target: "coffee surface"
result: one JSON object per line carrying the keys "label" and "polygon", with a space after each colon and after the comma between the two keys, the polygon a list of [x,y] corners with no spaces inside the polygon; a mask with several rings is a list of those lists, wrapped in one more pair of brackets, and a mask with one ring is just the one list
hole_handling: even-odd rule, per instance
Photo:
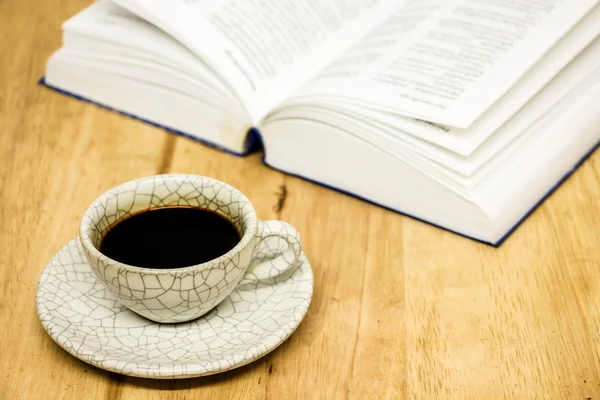
{"label": "coffee surface", "polygon": [[139,267],[160,269],[165,268],[181,268],[212,260],[228,252],[239,243],[240,237],[233,224],[225,218],[211,211],[194,208],[182,207],[169,207],[157,209],[136,214],[120,222],[109,230],[101,242],[100,252],[112,259],[126,264]]}

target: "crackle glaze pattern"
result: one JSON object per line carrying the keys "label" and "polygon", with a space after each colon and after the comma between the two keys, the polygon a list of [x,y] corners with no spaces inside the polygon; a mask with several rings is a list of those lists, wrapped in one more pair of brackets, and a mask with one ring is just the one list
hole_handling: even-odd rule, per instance
{"label": "crackle glaze pattern", "polygon": [[[44,328],[61,347],[77,358],[103,369],[127,375],[152,378],[182,378],[200,376],[226,371],[249,363],[268,353],[288,338],[302,321],[310,304],[313,288],[312,269],[303,254],[296,268],[273,278],[270,284],[257,282],[240,285],[222,302],[206,315],[193,321],[176,324],[160,324],[141,317],[123,306],[94,276],[83,252],[79,240],[75,239],[59,251],[45,268],[38,285],[36,296],[37,312]],[[288,245],[280,238],[271,238],[264,241],[257,249],[256,263],[261,265]]]}
{"label": "crackle glaze pattern", "polygon": [[[88,209],[83,216],[80,229],[80,236],[83,248],[94,273],[110,292],[129,308],[143,316],[157,322],[179,322],[188,321],[202,316],[227,297],[243,278],[243,283],[260,279],[269,279],[286,271],[301,254],[300,239],[295,229],[282,221],[259,221],[251,203],[240,191],[218,180],[194,175],[169,174],[149,177],[125,183],[100,196]],[[211,210],[222,215],[232,222],[243,238],[230,252],[214,260],[196,266],[167,270],[139,268],[122,264],[103,255],[97,250],[103,237],[111,226],[133,214],[155,208],[171,206],[192,206]],[[244,277],[256,246],[266,236],[276,236],[286,239],[292,247],[279,255],[275,254],[273,262],[261,266]]]}

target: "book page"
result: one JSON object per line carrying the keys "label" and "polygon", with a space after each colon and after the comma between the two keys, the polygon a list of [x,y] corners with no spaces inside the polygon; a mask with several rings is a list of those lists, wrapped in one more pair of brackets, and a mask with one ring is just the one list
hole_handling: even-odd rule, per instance
{"label": "book page", "polygon": [[310,83],[315,85],[326,84],[324,81],[339,79],[347,80],[364,76],[369,68],[397,46],[403,41],[410,40],[410,34],[421,24],[441,9],[446,0],[409,0],[404,2],[388,17],[378,26],[355,43],[339,58],[322,70]]}
{"label": "book page", "polygon": [[[466,130],[399,116],[394,113],[392,107],[386,110],[366,107],[357,103],[352,104],[339,98],[333,100],[329,103],[338,105],[349,103],[344,107],[352,107],[356,113],[360,112],[363,116],[369,116],[398,130],[402,136],[406,133],[465,156],[469,156],[492,135],[496,135],[499,129],[504,130],[508,121],[523,109],[537,96],[537,100],[547,105],[551,97],[539,96],[552,85],[552,81],[571,70],[578,70],[566,83],[575,84],[576,80],[588,74],[583,69],[597,66],[594,58],[598,56],[600,29],[600,4],[589,13],[531,68],[515,85],[490,107]],[[303,102],[314,103],[323,100],[323,96],[317,96]],[[290,104],[297,104],[300,99],[291,99]]]}
{"label": "book page", "polygon": [[218,75],[212,74],[208,68],[191,52],[165,33],[126,10],[106,0],[98,0],[69,19],[63,25],[63,55],[72,54],[77,59],[95,59],[98,66],[103,63],[107,72],[123,74],[128,66],[144,63],[133,76],[137,78],[152,70],[166,70],[161,79],[166,81],[173,75],[177,75],[176,82],[186,87],[182,91],[192,95],[199,92],[206,92],[215,99],[214,103],[223,107],[227,104],[229,111],[243,113],[243,107],[224,82],[219,79]]}
{"label": "book page", "polygon": [[338,57],[359,38],[383,20],[398,5],[396,0],[326,0],[321,1],[303,0],[288,1],[274,0],[228,0],[217,2],[197,0],[112,0],[168,33],[208,63],[231,83],[231,87],[241,96],[254,120],[259,119],[270,109],[324,67]]}
{"label": "book page", "polygon": [[382,106],[401,115],[459,128],[467,128],[508,90],[597,4],[598,0],[584,0],[573,2],[562,0],[523,0],[518,2],[495,0],[422,1],[414,0],[404,4],[419,22],[415,25],[410,18],[404,22],[400,10],[370,35],[350,49],[341,59],[334,63],[318,77],[292,95],[299,96],[319,93],[360,99],[362,103]]}

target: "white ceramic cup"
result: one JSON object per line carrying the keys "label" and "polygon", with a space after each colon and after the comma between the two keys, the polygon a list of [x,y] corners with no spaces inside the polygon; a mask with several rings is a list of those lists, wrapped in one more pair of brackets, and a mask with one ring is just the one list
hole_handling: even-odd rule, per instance
{"label": "white ceramic cup", "polygon": [[[153,321],[164,323],[172,323],[188,321],[202,316],[221,302],[239,285],[252,284],[268,284],[285,274],[294,270],[301,255],[301,243],[299,235],[295,228],[283,221],[260,221],[252,204],[240,191],[225,183],[211,178],[194,175],[168,174],[142,178],[122,184],[101,195],[84,213],[80,226],[80,240],[93,272],[100,282],[124,305],[133,311]],[[232,223],[241,234],[241,240],[232,250],[213,260],[201,264],[180,268],[171,268],[167,265],[160,269],[141,268],[116,261],[98,251],[103,238],[111,227],[130,216],[143,211],[171,206],[188,206],[210,210],[219,214]],[[280,238],[288,243],[287,249],[269,255],[270,259],[264,260],[264,254],[254,254],[254,250],[265,239],[272,237]]]}

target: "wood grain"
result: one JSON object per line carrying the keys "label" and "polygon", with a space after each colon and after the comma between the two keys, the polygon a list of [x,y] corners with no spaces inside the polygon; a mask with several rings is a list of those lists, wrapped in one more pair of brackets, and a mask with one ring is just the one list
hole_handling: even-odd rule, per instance
{"label": "wood grain", "polygon": [[[0,0],[0,289],[0,399],[213,399],[236,398],[263,399],[503,399],[600,399],[600,155],[596,153],[528,219],[500,249],[488,247],[262,166],[259,154],[242,160],[97,107],[62,96],[36,84],[49,54],[60,45],[60,23],[89,3],[85,0]],[[250,365],[212,377],[174,381],[143,380],[111,374],[78,361],[59,348],[44,332],[35,312],[34,298],[37,281],[46,262],[64,243],[76,236],[80,216],[91,201],[108,188],[129,179],[165,172],[185,172],[214,176],[242,189],[255,204],[262,219],[281,218],[298,227],[315,273],[315,294],[308,315],[294,335],[276,351]],[[277,205],[281,185],[289,194],[279,211]]]}

